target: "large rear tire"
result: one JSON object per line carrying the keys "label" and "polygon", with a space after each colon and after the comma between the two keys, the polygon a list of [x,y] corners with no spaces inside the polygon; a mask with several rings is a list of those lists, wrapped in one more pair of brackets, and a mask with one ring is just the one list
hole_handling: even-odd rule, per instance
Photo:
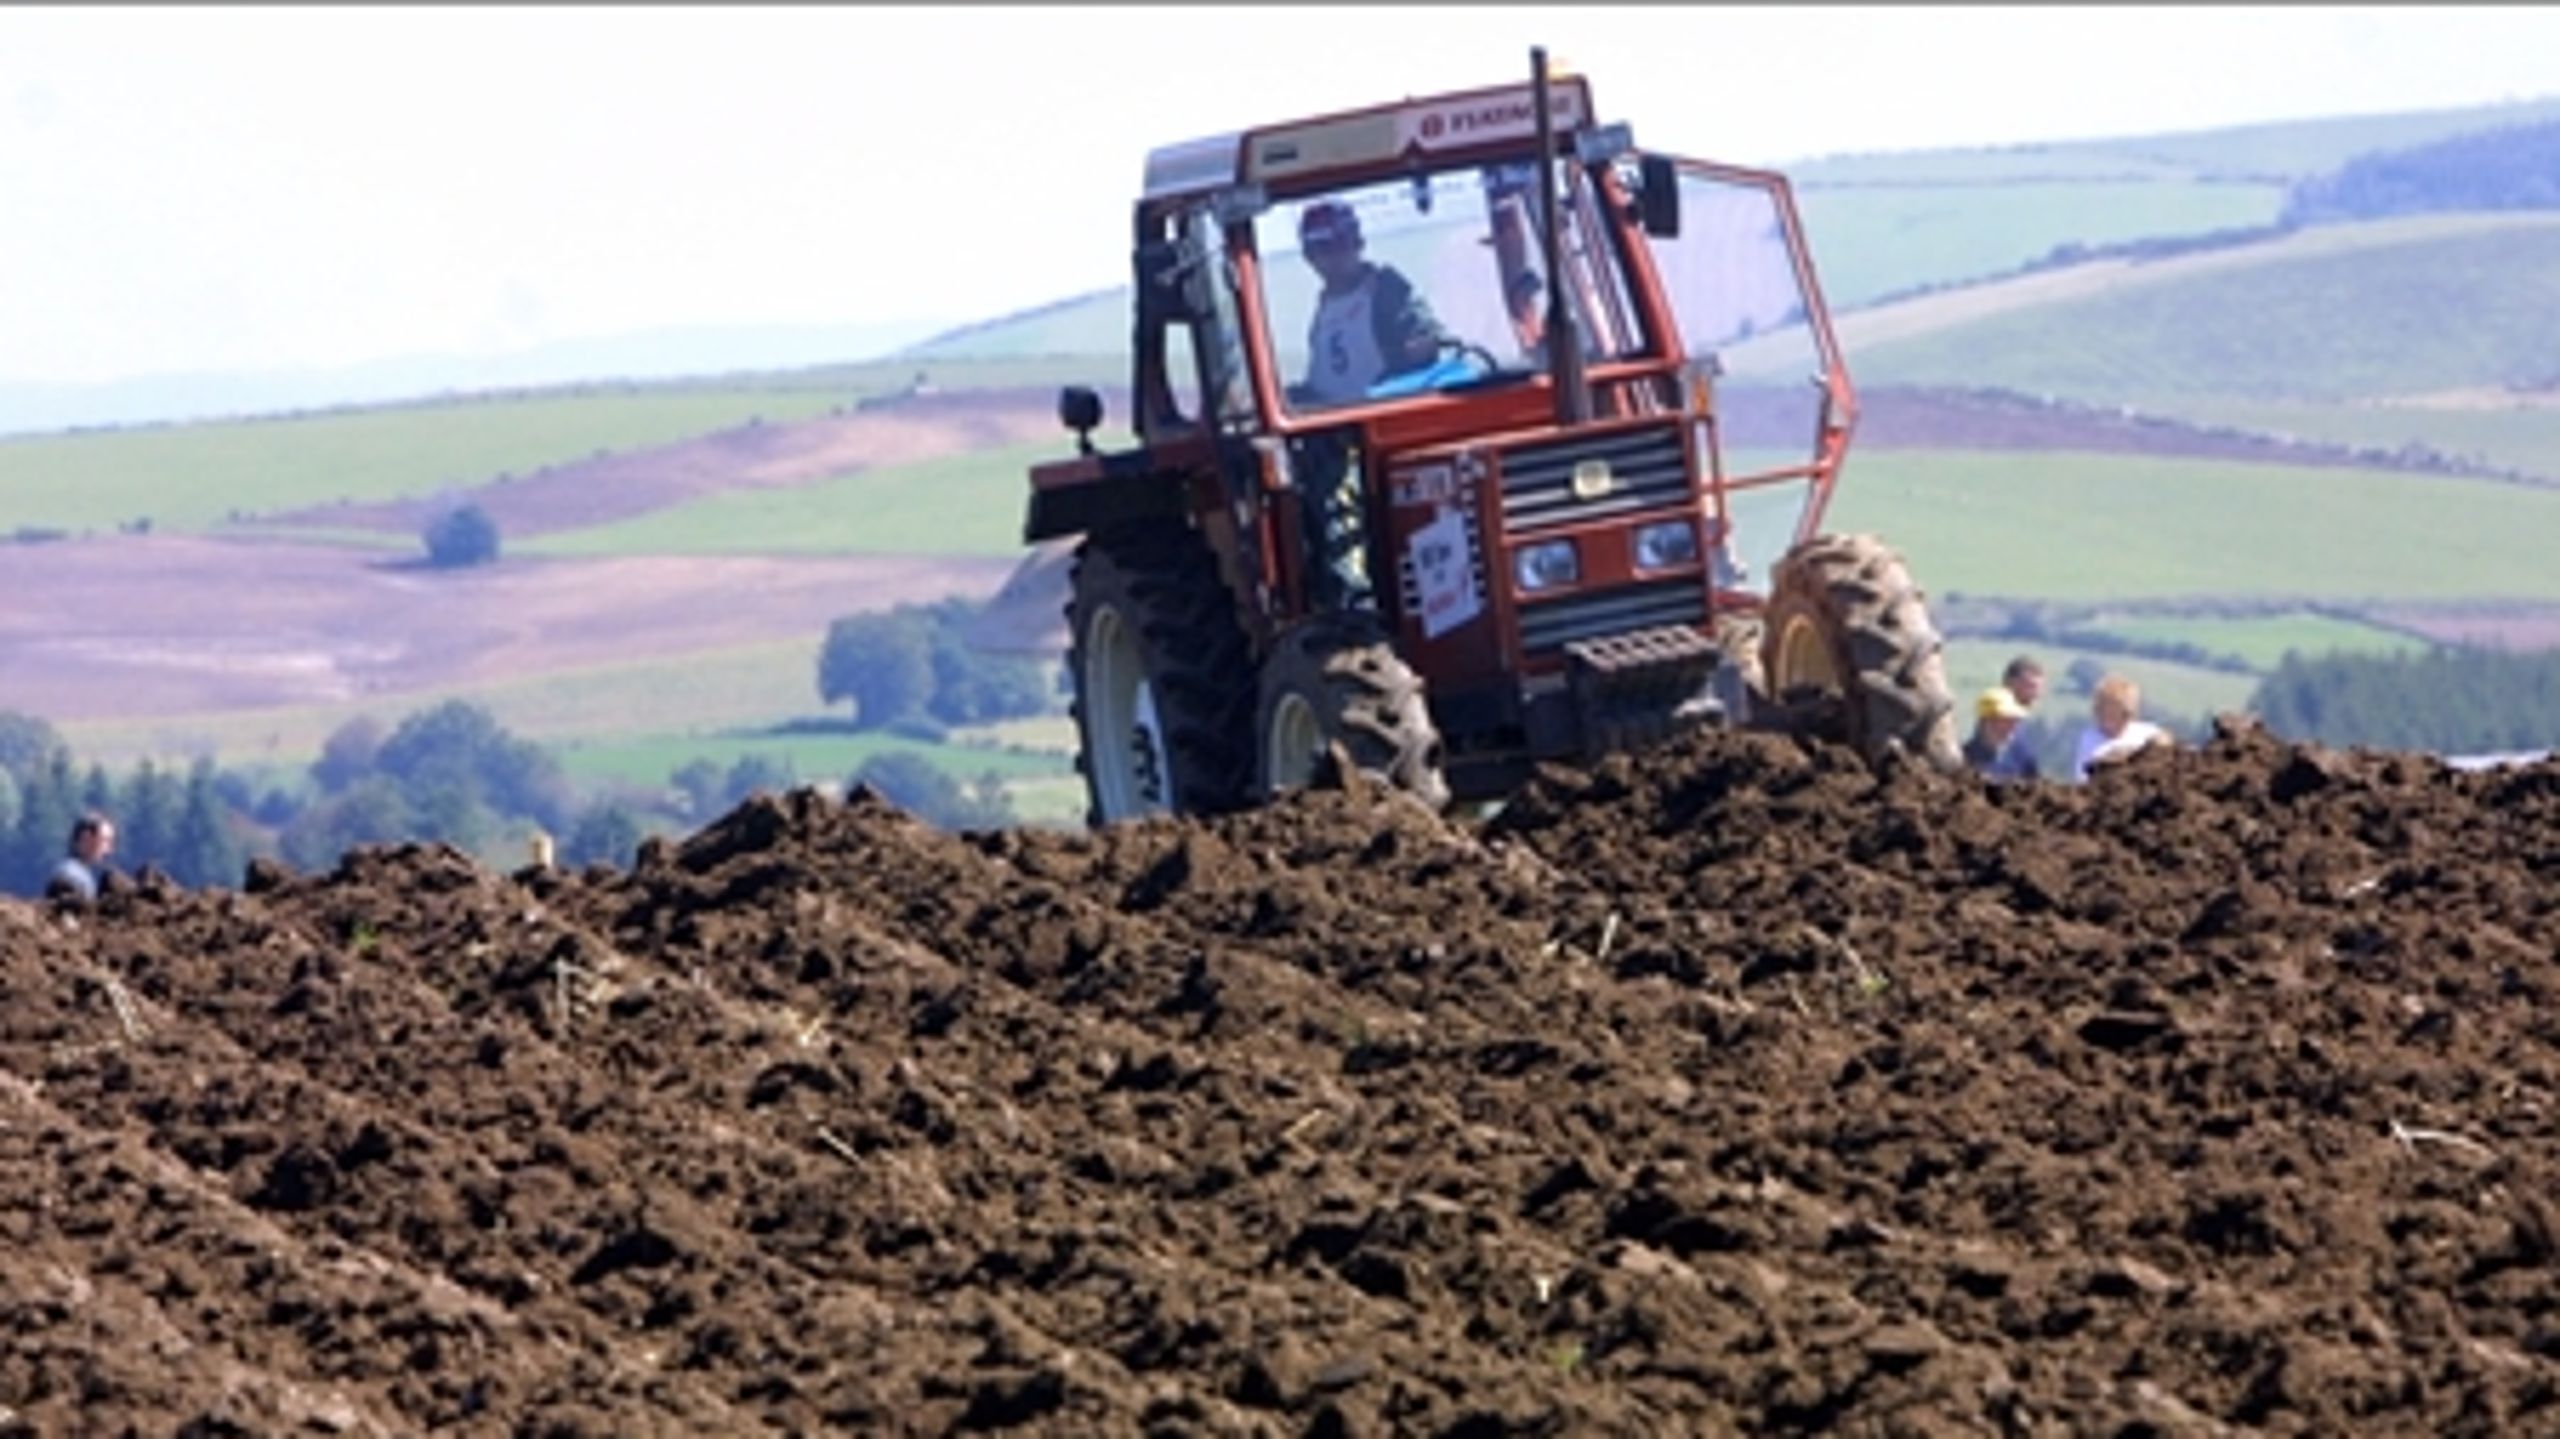
{"label": "large rear tire", "polygon": [[1806,540],[1777,563],[1765,612],[1763,680],[1778,705],[1822,713],[1839,738],[1873,761],[1896,749],[1948,773],[1964,767],[1953,702],[1944,671],[1943,642],[1901,555],[1871,535],[1828,535]]}
{"label": "large rear tire", "polygon": [[1098,825],[1154,813],[1201,814],[1237,809],[1248,797],[1254,662],[1209,548],[1186,526],[1161,522],[1117,528],[1088,537],[1077,551],[1071,582],[1069,663],[1080,744],[1078,767],[1088,782],[1088,823]]}
{"label": "large rear tire", "polygon": [[1255,728],[1257,788],[1266,797],[1311,783],[1328,748],[1338,744],[1347,762],[1379,782],[1412,795],[1437,811],[1450,803],[1442,739],[1429,712],[1422,680],[1396,653],[1382,626],[1371,615],[1337,614],[1313,617],[1283,635],[1262,668]]}

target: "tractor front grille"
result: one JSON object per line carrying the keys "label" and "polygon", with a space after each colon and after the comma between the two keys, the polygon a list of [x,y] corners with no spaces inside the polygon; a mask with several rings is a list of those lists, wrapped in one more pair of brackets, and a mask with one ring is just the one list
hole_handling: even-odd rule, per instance
{"label": "tractor front grille", "polygon": [[[1595,436],[1589,435],[1506,450],[1500,455],[1503,513],[1509,531],[1589,520],[1681,503],[1689,495],[1690,481],[1680,433],[1675,423]],[[1589,462],[1605,463],[1610,477],[1605,491],[1584,499],[1573,491],[1576,469]]]}
{"label": "tractor front grille", "polygon": [[1670,625],[1703,625],[1706,621],[1706,600],[1701,582],[1694,576],[1569,596],[1519,607],[1523,654],[1534,658],[1560,649],[1568,643]]}

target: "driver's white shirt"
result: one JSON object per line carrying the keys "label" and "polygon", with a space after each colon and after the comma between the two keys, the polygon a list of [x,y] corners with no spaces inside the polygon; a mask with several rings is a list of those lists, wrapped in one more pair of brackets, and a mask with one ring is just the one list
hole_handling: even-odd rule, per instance
{"label": "driver's white shirt", "polygon": [[1320,403],[1338,403],[1364,397],[1386,371],[1385,358],[1378,347],[1372,309],[1378,271],[1372,266],[1357,285],[1342,293],[1321,295],[1310,333],[1310,362],[1306,388]]}

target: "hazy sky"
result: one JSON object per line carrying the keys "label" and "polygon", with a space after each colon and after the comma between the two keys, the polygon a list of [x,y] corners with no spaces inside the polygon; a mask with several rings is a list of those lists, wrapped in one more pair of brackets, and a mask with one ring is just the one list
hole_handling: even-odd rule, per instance
{"label": "hazy sky", "polygon": [[1151,144],[1404,95],[1525,78],[1530,44],[1590,76],[1604,117],[1629,120],[1646,145],[1755,164],[1827,154],[2157,132],[2260,120],[2459,105],[2560,94],[2560,9],[2532,8],[1791,7],[1041,8],[24,8],[0,8],[0,380],[90,381],[151,373],[333,365],[420,352],[498,353],[543,341],[683,325],[968,320],[1120,281],[1126,272],[1127,208]]}

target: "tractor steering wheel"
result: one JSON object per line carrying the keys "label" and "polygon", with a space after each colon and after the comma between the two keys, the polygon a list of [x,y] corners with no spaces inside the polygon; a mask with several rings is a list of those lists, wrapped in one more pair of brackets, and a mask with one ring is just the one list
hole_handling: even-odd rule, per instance
{"label": "tractor steering wheel", "polygon": [[1501,370],[1501,362],[1489,349],[1477,342],[1455,335],[1440,337],[1438,348],[1441,353],[1452,353],[1477,363],[1483,376],[1493,374]]}

